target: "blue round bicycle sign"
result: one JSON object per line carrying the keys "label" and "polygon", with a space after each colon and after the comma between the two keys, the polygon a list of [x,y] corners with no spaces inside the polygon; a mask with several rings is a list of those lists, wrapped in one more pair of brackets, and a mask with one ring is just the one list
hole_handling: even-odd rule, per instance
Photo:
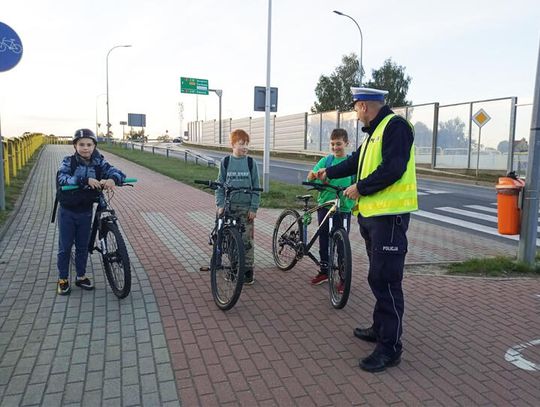
{"label": "blue round bicycle sign", "polygon": [[23,50],[22,42],[16,32],[7,25],[1,22],[0,23],[0,72],[7,71],[11,69],[18,64],[22,56]]}

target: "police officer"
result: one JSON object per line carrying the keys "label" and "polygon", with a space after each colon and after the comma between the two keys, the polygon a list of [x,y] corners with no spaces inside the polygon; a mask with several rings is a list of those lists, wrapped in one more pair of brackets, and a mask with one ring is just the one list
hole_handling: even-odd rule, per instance
{"label": "police officer", "polygon": [[367,134],[366,139],[355,153],[347,160],[335,166],[318,171],[318,179],[339,178],[356,174],[358,183],[351,185],[343,194],[357,202],[351,213],[357,216],[361,234],[364,239],[369,260],[368,282],[376,300],[372,326],[365,328],[356,328],[353,334],[361,340],[378,343],[373,353],[359,362],[361,369],[371,372],[378,372],[399,364],[401,360],[402,348],[401,340],[404,305],[402,282],[405,257],[407,252],[407,232],[411,212],[418,209],[414,151],[413,144],[414,135],[412,125],[402,117],[395,115],[389,107],[384,104],[384,97],[389,92],[367,88],[351,88],[353,96],[353,106],[359,120],[366,126],[361,129]]}

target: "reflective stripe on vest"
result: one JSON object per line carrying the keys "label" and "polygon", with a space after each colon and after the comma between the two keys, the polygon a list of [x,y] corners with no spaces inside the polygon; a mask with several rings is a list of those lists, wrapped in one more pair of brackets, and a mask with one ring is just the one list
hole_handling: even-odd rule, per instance
{"label": "reflective stripe on vest", "polygon": [[[410,155],[405,172],[400,179],[393,184],[382,190],[367,196],[360,196],[352,210],[353,215],[357,216],[360,213],[363,217],[368,217],[404,213],[410,212],[418,210],[417,190],[415,166],[414,146],[411,146]],[[382,145],[385,127],[396,114],[389,114],[378,125],[368,142],[363,143],[361,147],[359,157],[364,156],[364,160],[359,159],[357,174],[357,179],[364,179],[374,171],[382,162]],[[408,122],[411,127],[413,126]]]}

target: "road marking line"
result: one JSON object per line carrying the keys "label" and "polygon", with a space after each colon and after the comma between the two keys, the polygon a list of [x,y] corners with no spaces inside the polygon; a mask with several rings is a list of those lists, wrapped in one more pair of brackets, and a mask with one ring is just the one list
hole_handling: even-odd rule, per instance
{"label": "road marking line", "polygon": [[540,345],[540,339],[536,339],[527,343],[517,345],[512,347],[508,349],[505,355],[505,360],[524,370],[531,371],[540,371],[540,364],[532,362],[526,359],[521,355],[522,351],[528,347],[533,346]]}
{"label": "road marking line", "polygon": [[[499,234],[498,230],[494,228],[470,222],[433,213],[421,210],[417,211],[412,213],[413,216],[416,216],[434,220],[441,222],[450,224],[473,230],[491,235],[497,236],[516,241],[519,241],[519,235],[503,235]],[[540,239],[536,239],[536,245],[540,247]]]}

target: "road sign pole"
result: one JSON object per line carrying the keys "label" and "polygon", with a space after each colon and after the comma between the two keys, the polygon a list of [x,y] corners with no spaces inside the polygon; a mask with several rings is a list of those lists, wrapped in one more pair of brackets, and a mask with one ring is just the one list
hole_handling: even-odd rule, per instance
{"label": "road sign pole", "polygon": [[222,97],[223,91],[220,89],[209,89],[209,91],[215,92],[219,99],[219,114],[218,112],[219,118],[219,144],[221,147],[223,141],[222,134]]}
{"label": "road sign pole", "polygon": [[483,127],[479,127],[478,145],[477,148],[477,154],[476,173],[476,178],[478,178],[479,174],[479,168],[480,150],[481,132],[481,128]]}
{"label": "road sign pole", "polygon": [[269,192],[269,173],[270,151],[270,106],[271,94],[270,79],[271,57],[271,22],[272,0],[268,0],[268,21],[267,44],[267,65],[265,109],[264,147],[263,158],[263,188],[264,192]]}
{"label": "road sign pole", "polygon": [[538,193],[540,186],[540,177],[538,171],[540,167],[540,46],[539,48],[533,106],[529,144],[530,148],[522,208],[523,208],[523,215],[521,221],[521,229],[518,251],[518,261],[526,263],[531,267],[535,265],[537,232],[538,222]]}
{"label": "road sign pole", "polygon": [[3,150],[3,142],[1,128],[1,116],[0,119],[0,210],[4,211],[6,209],[5,202],[5,196],[4,171]]}

